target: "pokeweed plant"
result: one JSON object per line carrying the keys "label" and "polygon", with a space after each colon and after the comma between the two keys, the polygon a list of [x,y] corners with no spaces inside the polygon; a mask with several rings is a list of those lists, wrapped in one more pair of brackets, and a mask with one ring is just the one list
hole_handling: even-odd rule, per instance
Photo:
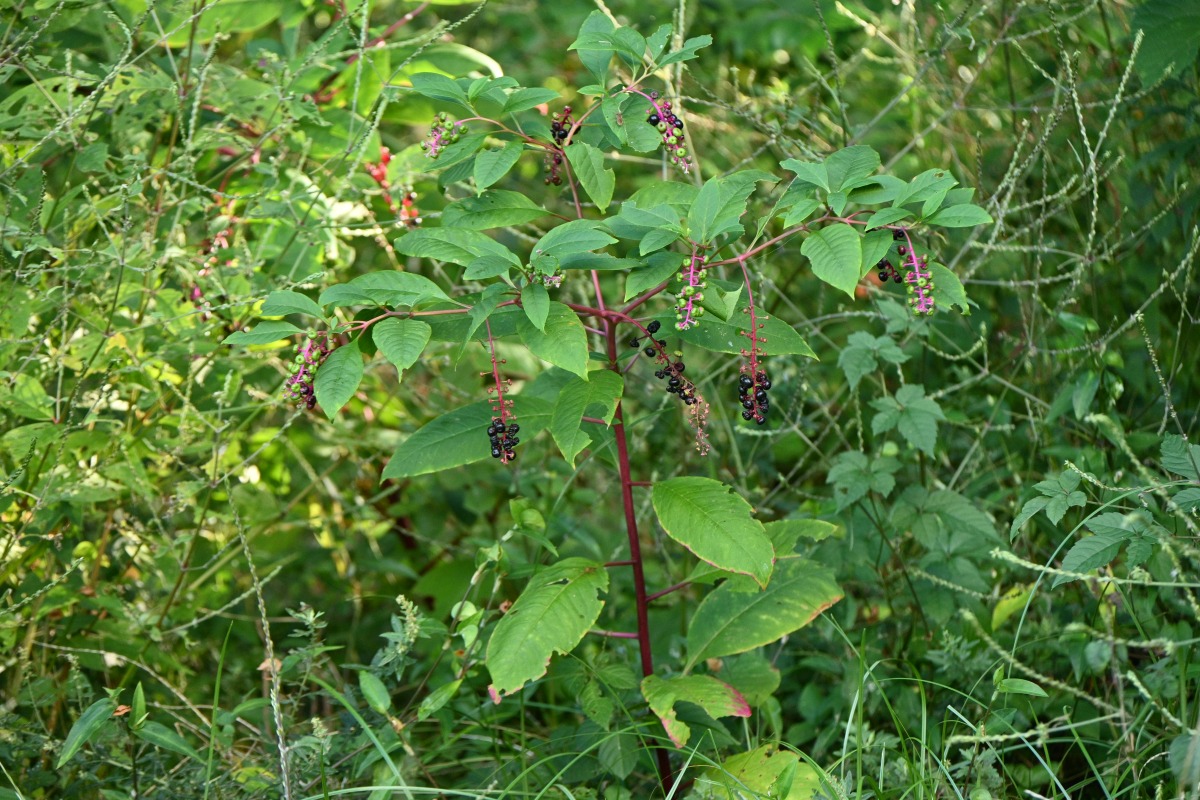
{"label": "pokeweed plant", "polygon": [[[496,704],[543,677],[553,656],[572,653],[590,632],[637,641],[642,696],[676,748],[686,746],[692,734],[675,705],[689,702],[713,717],[747,717],[752,708],[741,690],[715,674],[721,659],[775,642],[806,625],[843,596],[829,569],[795,555],[799,538],[824,538],[833,526],[816,520],[759,521],[750,504],[722,482],[703,476],[641,481],[631,474],[625,388],[632,376],[652,373],[679,402],[700,458],[711,449],[706,430],[712,402],[729,402],[747,424],[766,425],[771,407],[769,361],[789,356],[818,357],[792,326],[766,312],[755,299],[755,271],[783,241],[798,237],[814,278],[851,297],[869,270],[906,286],[911,314],[923,318],[954,306],[969,311],[962,283],[922,242],[927,229],[975,226],[991,219],[945,169],[930,169],[909,180],[880,173],[880,155],[868,146],[849,146],[816,161],[784,159],[777,174],[750,168],[702,180],[688,113],[660,79],[712,41],[701,35],[669,50],[673,29],[664,25],[648,37],[594,12],[571,45],[595,82],[578,90],[585,104],[559,107],[555,90],[521,86],[513,77],[456,79],[435,72],[412,75],[412,92],[440,105],[420,152],[451,198],[436,227],[423,227],[408,193],[396,253],[461,270],[450,274],[481,288],[461,294],[412,269],[375,271],[325,288],[315,300],[297,291],[273,291],[259,309],[263,322],[225,338],[230,345],[266,345],[299,336],[284,397],[332,417],[354,397],[364,376],[364,357],[378,352],[402,375],[434,348],[483,346],[487,352],[486,397],[438,416],[401,443],[381,475],[385,479],[411,478],[494,457],[497,469],[513,468],[518,444],[546,430],[570,465],[589,447],[614,447],[628,546],[627,558],[608,562],[573,555],[542,566],[530,575],[515,602],[490,624],[484,655]],[[690,616],[683,659],[661,672],[652,660],[651,603],[686,585],[712,585]],[[656,591],[648,582],[636,493],[647,490],[660,529],[697,559],[688,581]],[[741,363],[728,399],[705,398],[685,357],[695,349],[734,356]],[[616,203],[611,155],[662,152],[664,176]],[[635,593],[632,631],[596,631],[612,570],[630,569]],[[559,207],[546,208],[500,182],[526,157],[542,160],[544,184],[562,189]],[[506,376],[501,349],[516,344],[551,367],[518,391]],[[742,755],[746,772],[759,762],[795,782],[797,769],[762,747]],[[486,232],[519,228],[536,233],[527,249]],[[669,791],[674,771],[667,748],[657,748],[659,781]],[[422,704],[425,715],[452,699],[461,677]],[[368,170],[379,187],[389,188],[387,151]],[[885,399],[906,439],[904,393]],[[748,213],[761,183],[770,187],[761,212]],[[282,317],[305,317],[307,331]]]}

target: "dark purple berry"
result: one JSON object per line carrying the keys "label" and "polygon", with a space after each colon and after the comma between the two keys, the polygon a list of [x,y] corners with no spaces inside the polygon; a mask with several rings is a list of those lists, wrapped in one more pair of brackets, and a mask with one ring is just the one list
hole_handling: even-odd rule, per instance
{"label": "dark purple berry", "polygon": [[771,389],[772,385],[771,381],[765,377],[762,377],[759,381],[759,388],[766,390]]}
{"label": "dark purple berry", "polygon": [[679,119],[675,117],[673,124],[676,129],[681,129],[684,127],[683,122]]}
{"label": "dark purple berry", "polygon": [[739,387],[748,389],[753,385],[753,381],[751,377],[747,375],[743,374],[739,378]]}
{"label": "dark purple berry", "polygon": [[672,387],[679,387],[682,382],[678,377],[671,377],[668,381],[668,385]]}
{"label": "dark purple berry", "polygon": [[491,454],[493,458],[500,458],[502,450],[498,447],[493,447],[491,450]]}
{"label": "dark purple berry", "polygon": [[506,450],[505,453],[506,458],[510,461],[515,460],[515,452],[512,450]]}
{"label": "dark purple berry", "polygon": [[500,446],[501,442],[500,437],[494,435],[490,437],[490,444],[494,447]]}
{"label": "dark purple berry", "polygon": [[647,357],[654,357],[657,355],[657,351],[654,347],[646,346],[643,351]]}
{"label": "dark purple berry", "polygon": [[667,375],[663,370],[657,370],[654,374],[655,377],[661,380]]}
{"label": "dark purple berry", "polygon": [[657,320],[654,320],[647,325],[646,330],[651,334],[656,334],[661,327],[661,323]]}
{"label": "dark purple berry", "polygon": [[747,409],[742,411],[742,415],[743,419],[748,421],[754,418],[754,411]]}
{"label": "dark purple berry", "polygon": [[685,370],[685,366],[684,362],[680,361],[675,364],[675,371],[678,373],[683,373]]}
{"label": "dark purple berry", "polygon": [[514,422],[509,425],[507,430],[509,434],[515,434],[519,432],[520,428],[519,424]]}
{"label": "dark purple berry", "polygon": [[651,125],[657,125],[660,120],[658,115],[651,113],[647,119],[647,122]]}
{"label": "dark purple berry", "polygon": [[748,409],[753,409],[755,406],[755,401],[751,398],[747,398],[742,401],[743,408]]}
{"label": "dark purple berry", "polygon": [[765,415],[761,413],[754,415],[754,420],[756,424],[761,425],[765,425],[766,421]]}
{"label": "dark purple berry", "polygon": [[628,346],[631,348],[638,348],[640,345],[640,341],[638,338],[634,337],[628,340]]}
{"label": "dark purple berry", "polygon": [[768,396],[766,390],[761,387],[755,391],[754,396],[755,400],[759,402],[759,403],[766,402]]}
{"label": "dark purple berry", "polygon": [[514,436],[509,436],[506,440],[506,445],[509,449],[514,448],[518,445],[520,441],[518,437]]}
{"label": "dark purple berry", "polygon": [[503,420],[498,417],[492,419],[492,426],[498,428],[498,429],[503,427]]}

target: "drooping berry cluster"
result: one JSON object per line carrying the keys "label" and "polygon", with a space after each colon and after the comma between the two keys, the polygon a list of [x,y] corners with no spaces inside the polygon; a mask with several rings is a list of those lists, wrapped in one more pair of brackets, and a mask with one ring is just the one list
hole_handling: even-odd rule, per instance
{"label": "drooping berry cluster", "polygon": [[658,92],[651,91],[649,95],[652,104],[652,108],[647,118],[647,123],[655,127],[662,136],[663,145],[670,158],[671,163],[679,167],[685,174],[689,171],[691,164],[683,132],[684,122],[673,112],[671,103],[668,99],[660,101]]}
{"label": "drooping berry cluster", "polygon": [[390,151],[387,147],[381,147],[380,154],[380,159],[378,163],[366,163],[365,168],[370,176],[381,189],[383,198],[389,212],[397,216],[401,222],[411,228],[421,225],[422,219],[416,206],[417,194],[410,189],[404,191],[401,205],[398,210],[392,198],[392,187],[388,178],[388,167],[392,158]]}
{"label": "drooping berry cluster", "polygon": [[905,257],[904,265],[909,268],[904,280],[909,297],[908,302],[914,314],[920,316],[933,314],[936,306],[933,294],[934,285],[932,273],[928,267],[928,257],[924,255],[917,255],[912,248],[903,245],[898,248],[900,255]]}
{"label": "drooping berry cluster", "polygon": [[703,290],[707,288],[705,258],[698,249],[694,249],[688,264],[680,272],[678,276],[683,285],[675,309],[676,321],[675,325],[678,330],[684,331],[699,325],[699,318],[703,315],[705,310],[700,304],[704,299]]}
{"label": "drooping berry cluster", "polygon": [[331,342],[326,332],[309,330],[290,367],[291,377],[285,382],[284,397],[310,409],[314,408],[317,403],[314,392],[314,382],[317,370],[332,350]]}
{"label": "drooping berry cluster", "polygon": [[654,359],[660,368],[654,372],[655,377],[666,382],[666,392],[676,395],[686,406],[695,405],[698,401],[695,385],[684,376],[686,366],[680,353],[670,354],[666,351],[666,340],[657,340],[652,337],[661,329],[661,324],[656,320],[647,324],[646,331],[651,335],[645,339],[645,346],[636,336],[628,341],[631,348],[641,348],[646,357]]}
{"label": "drooping berry cluster", "polygon": [[753,421],[760,425],[765,424],[768,411],[770,406],[768,392],[772,385],[765,371],[760,370],[752,375],[747,371],[743,371],[738,377],[738,386],[739,398],[742,408],[742,416],[744,420]]}
{"label": "drooping berry cluster", "polygon": [[429,158],[436,159],[443,149],[448,145],[456,143],[467,130],[467,124],[455,122],[444,112],[440,112],[434,119],[428,138],[421,143],[421,148]]}
{"label": "drooping berry cluster", "polygon": [[502,419],[494,417],[486,431],[491,445],[491,454],[493,458],[501,459],[506,463],[515,459],[514,449],[520,441],[516,434],[520,431],[519,423],[511,422],[506,426]]}
{"label": "drooping berry cluster", "polygon": [[560,172],[564,159],[564,155],[561,148],[569,136],[574,123],[571,117],[572,110],[571,106],[564,106],[562,112],[552,114],[551,134],[556,146],[547,149],[544,161],[545,185],[562,185],[562,178]]}
{"label": "drooping berry cluster", "polygon": [[887,283],[890,279],[898,283],[902,283],[903,279],[898,270],[893,266],[889,260],[885,258],[880,260],[875,267],[879,270],[878,277],[881,283]]}

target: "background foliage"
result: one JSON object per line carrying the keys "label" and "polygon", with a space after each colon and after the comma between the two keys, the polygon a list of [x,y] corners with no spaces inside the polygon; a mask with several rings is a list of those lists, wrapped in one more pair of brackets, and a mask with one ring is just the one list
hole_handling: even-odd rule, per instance
{"label": "background foliage", "polygon": [[[642,797],[656,790],[651,745],[666,735],[645,706],[672,707],[671,686],[639,687],[636,648],[625,638],[589,637],[533,687],[493,705],[483,658],[499,619],[541,562],[624,559],[613,445],[602,436],[565,461],[551,435],[526,436],[519,462],[440,469],[436,450],[409,446],[427,465],[394,457],[432,418],[484,400],[488,353],[445,335],[403,374],[368,352],[364,382],[333,419],[280,402],[290,345],[222,345],[227,335],[254,326],[271,291],[319,291],[382,268],[419,272],[456,296],[481,288],[443,266],[398,253],[400,188],[411,186],[431,231],[450,201],[472,194],[465,175],[436,174],[418,146],[438,106],[409,88],[416,73],[515,78],[579,106],[588,75],[569,46],[596,3],[145,3],[123,0],[103,5],[19,2],[0,11],[0,227],[0,470],[1,797],[317,796],[325,793]],[[942,166],[976,192],[994,224],[920,235],[967,287],[971,314],[945,308],[925,324],[869,277],[851,299],[814,279],[798,239],[775,247],[754,265],[758,302],[801,334],[820,359],[772,358],[774,419],[767,428],[743,427],[730,394],[737,358],[688,353],[690,372],[713,400],[710,454],[699,457],[677,406],[642,369],[624,382],[633,469],[639,481],[711,478],[731,484],[768,526],[805,520],[795,551],[835,580],[845,598],[805,629],[765,649],[706,659],[705,670],[741,690],[752,715],[722,716],[719,702],[674,707],[690,737],[674,754],[679,796],[984,797],[1196,796],[1200,772],[1195,643],[1198,482],[1196,352],[1196,16],[1187,0],[780,3],[715,0],[672,7],[613,1],[604,8],[647,35],[669,21],[685,36],[713,35],[713,47],[662,76],[681,101],[702,178],[870,144],[903,179]],[[652,585],[696,581],[651,605],[656,663],[681,663],[713,590],[654,517],[660,496],[637,496]],[[551,402],[565,379],[519,347],[500,347],[522,400]],[[663,180],[665,166],[654,153],[611,160],[618,200]],[[495,186],[554,210],[565,202],[528,157]],[[611,570],[598,629],[628,629],[634,594],[627,572]],[[389,147],[389,197],[371,171]],[[513,224],[503,241],[528,246],[533,232]]]}

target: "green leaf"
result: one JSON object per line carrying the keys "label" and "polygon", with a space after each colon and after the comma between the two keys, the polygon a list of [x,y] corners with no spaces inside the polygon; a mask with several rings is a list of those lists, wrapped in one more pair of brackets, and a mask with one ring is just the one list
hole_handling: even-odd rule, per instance
{"label": "green leaf", "polygon": [[1017,694],[1041,697],[1048,697],[1048,694],[1039,686],[1035,683],[1024,679],[1014,678],[1003,678],[996,683],[996,689],[999,693],[1006,694]]}
{"label": "green leaf", "polygon": [[344,284],[337,284],[330,287],[321,294],[319,304],[340,307],[358,305],[370,305],[393,308],[413,306],[422,301],[433,299],[448,300],[448,296],[431,280],[417,273],[397,271],[377,271],[362,275]]}
{"label": "green leaf", "polygon": [[867,178],[880,167],[881,161],[879,154],[872,147],[861,145],[855,145],[837,151],[826,158],[824,163],[828,176],[830,188],[835,191],[848,190],[862,184],[862,179]]}
{"label": "green leaf", "polygon": [[261,316],[282,316],[294,313],[298,313],[321,318],[325,317],[321,307],[311,299],[304,295],[293,291],[273,291],[264,302],[260,312]]}
{"label": "green leaf", "polygon": [[523,288],[521,294],[522,306],[529,321],[540,331],[544,332],[550,305],[549,293],[542,283],[531,283]]}
{"label": "green leaf", "polygon": [[494,277],[507,276],[514,265],[507,258],[496,255],[486,255],[472,261],[463,274],[463,279],[479,281]]}
{"label": "green leaf", "polygon": [[[738,354],[747,346],[748,340],[744,334],[745,327],[737,324],[748,320],[749,316],[745,311],[748,307],[748,302],[743,302],[731,316],[729,322],[705,315],[700,325],[681,332],[673,331],[684,342],[715,352]],[[786,322],[776,317],[770,317],[764,324],[760,332],[767,340],[762,349],[765,353],[776,356],[793,354],[818,359],[816,355],[801,336]],[[674,320],[662,319],[664,325],[674,325]]]}
{"label": "green leaf", "polygon": [[826,191],[830,191],[830,176],[824,163],[805,162],[794,159],[788,159],[780,162],[780,166],[797,174],[797,181],[813,185]]}
{"label": "green leaf", "polygon": [[789,208],[783,218],[783,225],[786,227],[792,227],[802,222],[821,206],[820,202],[814,199],[801,199]]}
{"label": "green leaf", "polygon": [[1160,458],[1163,469],[1194,481],[1200,479],[1200,445],[1190,444],[1181,435],[1169,434],[1164,437],[1161,447]]}
{"label": "green leaf", "polygon": [[779,559],[772,582],[761,592],[740,591],[733,581],[728,581],[715,589],[703,600],[693,617],[687,635],[688,655],[686,668],[690,669],[705,659],[741,653],[774,642],[806,625],[843,597],[830,569],[803,559],[790,557]]}
{"label": "green leaf", "polygon": [[619,27],[613,33],[613,38],[617,45],[617,52],[630,66],[637,67],[641,66],[646,49],[646,42],[643,36],[633,28],[625,27]]}
{"label": "green leaf", "polygon": [[526,683],[544,675],[554,654],[566,654],[575,648],[598,618],[604,603],[597,595],[608,590],[608,574],[603,564],[582,558],[569,558],[543,569],[530,579],[519,597],[496,625],[486,650],[486,662],[492,681],[489,691],[497,702],[503,695],[517,693]]}
{"label": "green leaf", "polygon": [[473,176],[477,190],[482,191],[503,178],[519,160],[524,149],[524,145],[520,140],[506,144],[503,148],[483,150],[475,157]]}
{"label": "green leaf", "polygon": [[721,186],[718,178],[712,178],[704,183],[690,209],[687,218],[687,226],[690,237],[695,241],[701,244],[708,244],[715,235],[715,224],[722,207]]}
{"label": "green leaf", "polygon": [[837,535],[839,530],[838,526],[829,522],[813,519],[789,519],[771,522],[764,525],[765,530],[777,554],[786,555],[793,552],[798,541],[802,538],[817,542],[822,541],[831,536]]}
{"label": "green leaf", "polygon": [[410,75],[410,81],[414,90],[418,93],[430,99],[446,101],[458,104],[471,111],[471,107],[466,93],[456,81],[440,73],[426,72]]}
{"label": "green leaf", "polygon": [[1200,47],[1200,7],[1190,0],[1146,0],[1135,9],[1131,28],[1135,31],[1141,29],[1144,34],[1144,41],[1137,57],[1136,68],[1144,84],[1148,86],[1158,81],[1170,72],[1177,76],[1185,74],[1195,61]]}
{"label": "green leaf", "polygon": [[604,156],[596,147],[579,141],[574,141],[563,150],[575,175],[586,193],[598,207],[602,213],[606,211],[611,202],[615,187],[615,174],[612,169],[604,169]]}
{"label": "green leaf", "polygon": [[[1086,573],[1110,564],[1117,556],[1122,545],[1134,536],[1129,530],[1114,529],[1095,533],[1076,543],[1063,558],[1062,569],[1069,572]],[[1054,587],[1075,580],[1074,576],[1058,575],[1053,583]]]}
{"label": "green leaf", "polygon": [[860,278],[865,275],[882,259],[886,256],[893,243],[893,238],[890,230],[867,231],[862,237],[862,260],[860,268]]}
{"label": "green leaf", "polygon": [[815,275],[828,284],[854,298],[854,290],[861,277],[862,241],[860,234],[850,225],[843,223],[833,223],[809,235],[801,246],[801,252],[812,262]]}
{"label": "green leaf", "polygon": [[334,350],[317,369],[314,385],[315,396],[329,420],[354,396],[364,376],[364,367],[358,338]]}
{"label": "green leaf", "polygon": [[[409,477],[442,471],[491,458],[483,433],[493,416],[490,403],[481,401],[440,415],[408,437],[395,451],[382,473],[384,479]],[[522,440],[530,439],[548,424],[551,408],[545,401],[516,395],[508,398],[513,400],[513,411],[521,426]]]}
{"label": "green leaf", "polygon": [[898,389],[894,397],[885,397],[872,401],[871,405],[880,412],[872,420],[873,433],[878,435],[896,428],[908,443],[929,455],[933,455],[937,434],[937,422],[946,419],[940,407],[935,401],[925,397],[924,386],[917,384],[908,384]]}
{"label": "green leaf", "polygon": [[206,760],[202,755],[189,745],[185,739],[175,731],[160,723],[152,721],[147,721],[140,727],[133,731],[135,736],[155,746],[189,758],[199,763],[204,764]]}
{"label": "green leaf", "polygon": [[[590,373],[590,380],[585,381],[574,377],[560,388],[550,423],[551,434],[570,466],[574,469],[576,456],[593,442],[591,437],[581,429],[582,418],[592,405],[599,405],[601,410],[593,415],[610,423],[623,391],[624,382],[620,375],[609,370],[600,370]],[[585,423],[591,428],[596,428],[595,423]]]}
{"label": "green leaf", "polygon": [[1180,491],[1172,496],[1172,500],[1185,512],[1191,513],[1200,510],[1200,488],[1188,488]]}
{"label": "green leaf", "polygon": [[370,708],[381,715],[387,715],[391,713],[391,699],[390,694],[382,680],[372,672],[362,669],[358,673],[360,691]]}
{"label": "green leaf", "polygon": [[665,282],[675,274],[687,259],[682,254],[670,252],[656,252],[647,259],[647,266],[632,270],[626,279],[625,296],[625,301],[629,301],[634,297]]}
{"label": "green leaf", "polygon": [[[497,256],[518,267],[521,263],[520,259],[500,243],[477,231],[445,227],[413,230],[396,241],[396,250],[404,255],[430,258],[466,266],[476,259],[489,255]],[[357,281],[377,273],[369,273],[346,285],[352,285]],[[322,305],[326,303],[322,294]]]}
{"label": "green leaf", "polygon": [[943,169],[930,169],[917,176],[903,189],[899,191],[893,205],[898,207],[917,202],[923,202],[930,197],[954,186],[958,182]]}
{"label": "green leaf", "polygon": [[633,732],[624,730],[610,732],[600,744],[597,750],[597,757],[603,769],[623,780],[633,772],[637,765],[643,750],[640,739]]}
{"label": "green leaf", "polygon": [[587,381],[588,344],[584,328],[574,311],[562,303],[551,301],[544,329],[539,329],[524,316],[517,321],[517,331],[523,342],[535,356],[575,374]]}
{"label": "green leaf", "polygon": [[897,346],[892,338],[886,335],[875,337],[865,331],[858,331],[849,336],[846,347],[839,356],[838,365],[846,375],[851,387],[856,388],[862,378],[876,370],[880,359],[893,364],[902,364],[910,358]]}
{"label": "green leaf", "polygon": [[867,219],[866,226],[869,229],[875,229],[890,225],[913,216],[913,213],[904,208],[889,207],[880,210],[874,213]]}
{"label": "green leaf", "polygon": [[752,517],[752,507],[726,484],[708,478],[682,477],[655,482],[652,491],[652,502],[660,524],[670,537],[681,544],[703,561],[719,568],[753,577],[760,586],[765,586],[770,579],[773,567],[774,551],[761,523]]}
{"label": "green leaf", "polygon": [[1035,497],[1025,503],[1013,522],[1010,527],[1010,540],[1015,538],[1017,534],[1023,525],[1040,511],[1044,509],[1050,502],[1052,498],[1044,497]]}
{"label": "green leaf", "polygon": [[731,716],[744,718],[751,715],[751,708],[739,691],[721,681],[708,675],[679,675],[664,679],[656,675],[649,675],[644,678],[641,685],[642,693],[651,709],[660,719],[671,741],[678,747],[683,747],[690,737],[690,727],[679,720],[674,709],[675,704],[682,701],[697,705],[714,718]]}
{"label": "green leaf", "polygon": [[532,88],[519,88],[514,90],[508,95],[501,112],[503,114],[513,114],[555,101],[560,97],[559,93],[547,88],[534,87]]}
{"label": "green leaf", "polygon": [[596,220],[580,219],[567,222],[552,229],[535,244],[532,251],[534,257],[547,256],[561,259],[566,256],[596,250],[607,246],[618,241],[602,229],[602,223]]}
{"label": "green leaf", "polygon": [[990,223],[994,221],[985,210],[973,204],[961,204],[942,208],[932,215],[925,218],[924,222],[928,224],[947,228],[968,227]]}
{"label": "green leaf", "polygon": [[936,304],[946,308],[953,306],[958,306],[963,314],[970,314],[970,309],[964,287],[957,275],[943,265],[932,262],[928,265],[933,281],[933,296]]}
{"label": "green leaf", "polygon": [[257,324],[253,329],[235,332],[225,337],[223,344],[241,344],[246,345],[269,344],[284,339],[302,331],[295,325],[282,321],[264,321]]}
{"label": "green leaf", "polygon": [[462,683],[462,679],[458,679],[438,687],[422,700],[417,709],[417,721],[424,721],[447,704],[457,693]]}
{"label": "green leaf", "polygon": [[712,44],[713,40],[712,36],[706,34],[701,36],[687,39],[681,48],[668,54],[657,63],[660,68],[675,63],[690,60],[697,56],[697,51]]}
{"label": "green leaf", "polygon": [[372,329],[374,343],[387,360],[394,365],[401,374],[418,360],[431,336],[431,329],[429,325],[418,320],[390,317],[375,324]]}
{"label": "green leaf", "polygon": [[[730,756],[717,767],[705,768],[698,784],[712,784],[707,790],[710,797],[725,799],[748,797],[779,798],[783,800],[812,800],[821,796],[823,785],[816,769],[807,763],[802,763],[796,753],[772,744],[761,746],[751,751]],[[711,787],[720,787],[719,792],[713,793]]]}
{"label": "green leaf", "polygon": [[[608,67],[615,49],[613,47],[597,50],[578,48],[574,44],[568,49],[577,49],[580,60],[584,66],[601,84],[606,80]],[[579,36],[576,42],[582,39],[589,40],[595,35],[611,33],[615,27],[613,23],[606,15],[599,11],[593,11],[585,20],[579,30]]]}
{"label": "green leaf", "polygon": [[95,702],[85,710],[78,720],[73,724],[67,736],[58,760],[56,764],[56,769],[60,769],[88,742],[109,722],[116,707],[116,703],[112,699],[104,698]]}
{"label": "green leaf", "polygon": [[840,454],[834,458],[832,466],[827,476],[827,483],[832,483],[839,513],[866,495],[868,491],[874,491],[886,497],[891,493],[895,486],[894,474],[899,470],[901,465],[896,459],[889,457],[879,457],[870,459],[865,454],[851,451]]}

